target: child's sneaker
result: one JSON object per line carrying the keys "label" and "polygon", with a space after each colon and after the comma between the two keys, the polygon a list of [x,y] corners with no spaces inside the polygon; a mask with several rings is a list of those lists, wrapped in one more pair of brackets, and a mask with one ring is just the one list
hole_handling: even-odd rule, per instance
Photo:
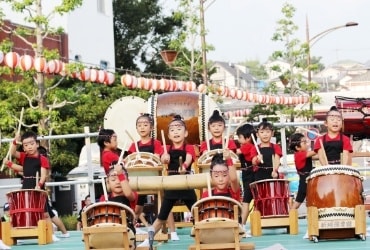
{"label": "child's sneaker", "polygon": [[52,237],[53,242],[56,242],[61,240],[59,238],[54,235],[56,234],[53,234]]}
{"label": "child's sneaker", "polygon": [[177,234],[177,232],[171,232],[171,240],[174,241],[179,241],[180,240]]}
{"label": "child's sneaker", "polygon": [[150,246],[149,243],[149,239],[145,239],[141,244],[137,245],[137,247],[149,247]]}
{"label": "child's sneaker", "polygon": [[70,236],[69,232],[66,232],[64,235],[63,233],[58,236],[60,238],[69,238]]}

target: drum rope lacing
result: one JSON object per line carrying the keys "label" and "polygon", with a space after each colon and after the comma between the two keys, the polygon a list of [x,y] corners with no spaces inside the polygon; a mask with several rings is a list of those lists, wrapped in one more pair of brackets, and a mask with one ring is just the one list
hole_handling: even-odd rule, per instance
{"label": "drum rope lacing", "polygon": [[357,177],[363,180],[363,178],[358,170],[351,167],[345,166],[331,166],[329,167],[318,167],[311,171],[311,172],[307,179],[308,180],[321,175],[341,174],[344,174]]}
{"label": "drum rope lacing", "polygon": [[318,215],[319,219],[323,220],[342,219],[354,219],[355,214],[354,209],[355,208],[343,207],[333,207],[329,208],[322,208],[318,209]]}

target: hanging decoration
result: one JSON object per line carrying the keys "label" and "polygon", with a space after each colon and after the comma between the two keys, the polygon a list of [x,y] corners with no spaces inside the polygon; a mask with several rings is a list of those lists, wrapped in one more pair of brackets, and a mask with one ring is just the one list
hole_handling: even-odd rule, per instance
{"label": "hanging decoration", "polygon": [[[185,81],[173,79],[166,79],[165,77],[157,78],[147,78],[143,76],[137,76],[127,73],[120,77],[122,86],[132,89],[138,88],[149,91],[197,91],[204,94],[209,93],[227,98],[235,99],[253,103],[270,105],[274,104],[287,105],[307,104],[310,100],[308,95],[291,96],[281,95],[275,95],[250,92],[233,87],[233,88],[216,84],[201,84],[197,86],[194,81]],[[17,52],[9,52],[5,54],[0,50],[0,63],[12,69],[19,67],[22,71],[26,71],[34,69],[38,72],[49,74],[58,74],[62,76],[68,76],[72,78],[76,78],[82,81],[88,81],[108,85],[112,85],[115,80],[115,74],[106,70],[85,68],[79,72],[68,72],[66,63],[56,59],[47,61],[42,57],[38,57],[34,58],[29,55],[24,55],[20,57]],[[231,111],[225,114],[231,117],[243,116],[249,113],[249,109],[241,110]]]}

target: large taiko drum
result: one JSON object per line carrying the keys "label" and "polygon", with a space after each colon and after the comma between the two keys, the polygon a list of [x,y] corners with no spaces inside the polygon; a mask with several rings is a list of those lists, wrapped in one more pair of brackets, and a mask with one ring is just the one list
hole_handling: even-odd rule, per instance
{"label": "large taiko drum", "polygon": [[44,218],[45,211],[45,207],[47,200],[47,192],[42,190],[28,189],[18,190],[7,193],[8,203],[9,201],[10,211],[11,223],[13,227],[24,228],[37,227],[38,221]]}
{"label": "large taiko drum", "polygon": [[[125,210],[127,223],[129,225],[133,225],[135,215],[132,209],[127,206],[120,203],[107,201],[105,202],[100,202],[89,205],[83,213],[86,213],[87,225],[89,227],[112,227],[122,225],[121,210]],[[103,248],[124,248],[122,233],[116,233],[112,232],[110,233],[106,233],[90,234],[89,239],[90,247],[98,249]],[[135,236],[132,230],[129,230],[129,239],[132,245],[134,245]]]}
{"label": "large taiko drum", "polygon": [[[196,202],[192,207],[191,212],[194,218],[195,209],[193,208],[198,207],[198,217],[200,223],[207,223],[217,221],[235,221],[234,205],[237,205],[238,209],[238,213],[237,218],[240,223],[241,217],[242,207],[240,203],[233,199],[228,197],[218,196],[214,196],[210,197],[204,198]],[[205,244],[210,243],[229,243],[235,241],[234,233],[233,229],[229,230],[226,229],[221,227],[222,228],[211,228],[206,230],[202,230],[200,234],[200,241]],[[239,229],[239,239],[243,235],[244,231],[241,226]],[[191,235],[194,236],[194,230],[192,230]]]}
{"label": "large taiko drum", "polygon": [[255,210],[257,210],[261,213],[261,217],[272,217],[289,216],[289,210],[288,206],[289,202],[289,181],[284,179],[265,179],[267,180],[262,180],[251,183],[250,186],[254,201]]}
{"label": "large taiko drum", "polygon": [[[114,129],[118,136],[118,145],[121,149],[125,149],[126,142],[132,140],[127,136],[126,130],[133,136],[135,140],[139,140],[136,129],[136,120],[139,115],[143,113],[150,113],[154,118],[154,125],[155,127],[153,137],[160,138],[161,130],[164,130],[167,137],[168,125],[174,114],[178,114],[182,116],[187,126],[188,132],[187,142],[190,144],[198,144],[205,139],[205,134],[207,131],[206,122],[215,109],[219,109],[217,105],[209,96],[195,92],[170,92],[150,97],[148,101],[138,97],[129,96],[118,99],[109,106],[105,114],[104,121],[104,128]],[[169,142],[168,137],[166,142]]]}
{"label": "large taiko drum", "polygon": [[359,171],[350,166],[340,165],[329,165],[327,166],[317,167],[311,171],[310,175],[307,179],[307,198],[306,196],[307,207],[312,206],[318,208],[319,219],[324,220],[330,220],[334,218],[341,219],[354,219],[354,209],[356,205],[360,205],[364,202],[362,194],[363,193],[362,178]]}

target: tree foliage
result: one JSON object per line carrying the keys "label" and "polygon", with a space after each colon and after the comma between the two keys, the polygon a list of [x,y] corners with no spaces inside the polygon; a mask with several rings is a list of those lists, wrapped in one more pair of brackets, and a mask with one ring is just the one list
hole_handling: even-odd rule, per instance
{"label": "tree foliage", "polygon": [[113,0],[114,22],[114,34],[116,57],[116,67],[121,68],[139,71],[142,66],[149,69],[144,69],[144,71],[156,73],[162,73],[163,70],[166,70],[165,65],[160,57],[160,51],[167,49],[171,40],[177,38],[182,26],[182,19],[175,17],[174,12],[167,16],[164,12],[159,0],[143,0],[139,1],[135,0]]}

